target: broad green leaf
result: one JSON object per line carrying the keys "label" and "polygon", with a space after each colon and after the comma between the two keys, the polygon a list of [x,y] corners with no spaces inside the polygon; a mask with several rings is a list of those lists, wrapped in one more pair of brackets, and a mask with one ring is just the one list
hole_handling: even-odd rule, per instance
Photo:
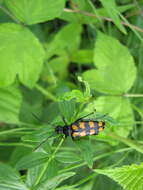
{"label": "broad green leaf", "polygon": [[17,173],[15,169],[14,169],[8,165],[1,163],[0,164],[0,180],[2,180],[15,181],[19,180],[19,176],[20,177],[18,173]]}
{"label": "broad green leaf", "polygon": [[20,176],[18,172],[15,172],[17,171],[8,165],[0,163],[0,189],[3,190],[28,190],[28,186],[27,188],[26,186],[22,181]]}
{"label": "broad green leaf", "polygon": [[[35,183],[39,175],[39,174],[43,169],[43,165],[37,165],[36,167],[29,169],[28,170],[26,181],[26,184],[30,187],[32,187]],[[48,166],[45,174],[42,179],[42,181],[50,179],[56,176],[57,175],[59,170],[58,163],[56,160],[52,160]]]}
{"label": "broad green leaf", "polygon": [[41,122],[40,119],[39,119],[41,115],[43,107],[42,105],[43,103],[43,98],[44,98],[42,94],[38,91],[35,89],[20,88],[22,89],[23,99],[20,112],[20,121],[24,121],[22,122],[26,123],[39,124],[40,126]]}
{"label": "broad green leaf", "polygon": [[73,91],[65,93],[66,94],[62,97],[61,98],[59,102],[59,108],[61,116],[62,117],[63,117],[67,120],[68,124],[69,124],[73,123],[77,118],[78,120],[78,116],[82,114],[81,113],[86,105],[86,103],[89,97],[84,96],[81,91],[77,90],[73,90]]}
{"label": "broad green leaf", "polygon": [[38,79],[41,71],[44,59],[44,51],[41,45],[38,40],[26,27],[11,23],[7,23],[5,24],[1,24],[0,27],[0,69],[0,86],[7,86],[11,84],[15,81],[17,75],[22,83],[27,86],[29,87],[33,87],[35,83]]}
{"label": "broad green leaf", "polygon": [[93,62],[93,50],[87,49],[82,49],[76,52],[71,55],[71,61],[76,63],[83,64],[92,64]]}
{"label": "broad green leaf", "polygon": [[53,190],[63,181],[73,176],[74,175],[76,174],[73,172],[66,172],[68,173],[64,173],[56,176],[51,179],[43,181],[42,183],[35,187],[37,188],[33,190],[47,190],[45,189]]}
{"label": "broad green leaf", "polygon": [[53,178],[58,175],[61,168],[61,166],[57,160],[56,158],[52,160],[51,160],[50,164],[48,166],[44,176],[43,179],[44,181],[44,179],[46,180],[50,179],[49,180]]}
{"label": "broad green leaf", "polygon": [[117,40],[100,32],[99,31],[98,36],[96,42],[94,58],[94,62],[97,69],[95,69],[89,70],[83,73],[83,76],[86,81],[89,82],[90,86],[94,89],[100,92],[118,95],[122,94],[126,92],[131,88],[136,77],[136,69],[133,58],[130,53],[128,49],[124,46]]}
{"label": "broad green leaf", "polygon": [[[54,120],[56,120],[58,115],[59,115],[59,107],[57,102],[53,102],[51,103],[50,103],[46,106],[44,107],[43,118],[42,116],[42,121],[46,123],[50,123]],[[49,113],[51,114],[48,114]]]}
{"label": "broad green leaf", "polygon": [[116,10],[117,10],[117,6],[116,5],[115,0],[107,0],[109,1],[105,0],[100,0],[107,12],[112,19],[116,26],[125,34],[127,34],[125,29],[123,25],[121,23],[120,17],[119,16]]}
{"label": "broad green leaf", "polygon": [[[49,60],[46,64],[43,69],[42,76],[43,79],[49,83],[52,84],[56,85],[58,83],[59,79],[63,80],[64,79],[67,77],[68,71],[67,73],[68,68],[69,58],[68,59],[67,55],[62,56],[56,57],[51,60]],[[59,66],[60,64],[60,68]]]}
{"label": "broad green leaf", "polygon": [[[50,73],[54,72],[56,77],[58,77],[57,81],[58,80],[60,79],[58,78],[63,79],[67,76],[68,62],[69,60],[67,56],[59,56],[61,57],[57,57],[54,59],[50,60],[47,64],[48,68],[49,66],[49,71]],[[47,78],[50,78],[49,74]],[[60,68],[59,66],[60,64]]]}
{"label": "broad green leaf", "polygon": [[[80,44],[80,36],[82,29],[81,25],[76,23],[70,23],[72,24],[68,24],[65,26],[55,35],[53,40],[47,44],[47,47],[46,58],[49,58],[54,55],[60,55],[61,57],[61,54],[69,53],[77,51],[78,48]],[[76,31],[75,29],[76,27]],[[73,37],[74,35],[74,39]]]}
{"label": "broad green leaf", "polygon": [[30,153],[31,153],[31,148],[28,149],[27,147],[16,147],[12,153],[10,157],[10,164],[13,166],[15,166],[20,159],[26,155]]}
{"label": "broad green leaf", "polygon": [[59,99],[63,100],[68,101],[72,99],[75,99],[75,101],[80,102],[86,101],[85,100],[85,98],[83,92],[82,92],[79,90],[71,90],[73,91],[65,92],[64,95],[62,95]]}
{"label": "broad green leaf", "polygon": [[63,100],[65,101],[60,101],[59,103],[59,107],[61,118],[64,117],[69,124],[73,122],[75,114],[75,112],[76,104],[75,99],[72,99],[68,101]]}
{"label": "broad green leaf", "polygon": [[[96,106],[97,111],[102,113],[105,114],[110,114],[108,115],[112,117],[117,120],[116,124],[109,126],[105,126],[105,132],[109,132],[111,131],[123,137],[127,137],[132,129],[132,128],[134,121],[133,113],[130,101],[127,99],[122,97],[104,96],[100,96],[94,103],[95,108]],[[100,137],[102,137],[106,139],[108,138],[105,133],[100,133]],[[99,136],[95,137],[98,138],[98,137]],[[104,118],[103,119],[104,121]]]}
{"label": "broad green leaf", "polygon": [[30,187],[32,187],[34,184],[39,175],[39,172],[42,170],[43,166],[44,165],[38,165],[32,168],[29,168],[26,176],[26,184]]}
{"label": "broad green leaf", "polygon": [[81,158],[82,156],[83,158],[89,167],[90,168],[92,168],[93,164],[93,147],[90,140],[88,139],[80,139],[80,141],[75,141],[75,143],[80,150],[81,154]]}
{"label": "broad green leaf", "polygon": [[71,151],[66,151],[58,152],[56,156],[56,158],[59,162],[64,163],[74,163],[82,161],[82,159],[80,155],[78,155],[70,150]]}
{"label": "broad green leaf", "polygon": [[119,184],[125,189],[123,190],[142,190],[143,188],[143,179],[142,181],[143,175],[143,163],[142,163],[139,165],[134,164],[121,167],[112,169],[99,169],[93,170],[96,172],[100,174],[101,174],[105,175],[109,177],[115,181]]}
{"label": "broad green leaf", "polygon": [[14,86],[8,86],[10,87],[0,88],[0,121],[2,121],[6,123],[18,123],[19,121],[19,115],[22,99],[22,97],[20,91]]}
{"label": "broad green leaf", "polygon": [[49,0],[28,0],[5,0],[5,3],[8,8],[16,18],[20,20],[22,22],[29,25],[47,21],[50,20],[51,20],[59,16],[62,12],[65,4],[65,0],[55,0],[57,1]]}
{"label": "broad green leaf", "polygon": [[16,167],[16,168],[20,170],[22,169],[26,169],[34,167],[38,165],[39,163],[39,165],[42,164],[47,161],[49,157],[48,154],[40,152],[33,152],[23,157],[17,162]]}

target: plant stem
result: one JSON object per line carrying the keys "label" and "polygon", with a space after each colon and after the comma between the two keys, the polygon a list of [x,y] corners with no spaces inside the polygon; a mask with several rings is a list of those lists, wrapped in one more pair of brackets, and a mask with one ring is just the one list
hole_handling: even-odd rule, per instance
{"label": "plant stem", "polygon": [[41,91],[40,92],[51,100],[53,101],[57,101],[57,98],[52,94],[39,85],[37,83],[35,86],[37,90]]}
{"label": "plant stem", "polygon": [[[138,113],[142,119],[143,117],[143,111],[135,105],[133,104],[131,104],[132,108],[137,112],[138,112]],[[136,123],[140,123],[138,122],[143,123],[143,121],[135,121]]]}
{"label": "plant stem", "polygon": [[[95,14],[84,11],[78,9],[76,10],[65,8],[64,7],[64,11],[67,12],[79,13],[84,15],[97,18],[97,14],[96,16]],[[133,25],[129,23],[123,22],[122,20],[121,24],[129,27],[130,29],[131,27],[135,30],[141,32],[143,32],[143,29],[137,26]],[[100,19],[110,22],[114,22],[113,21],[111,18],[100,16]]]}
{"label": "plant stem", "polygon": [[5,130],[7,131],[2,131],[0,132],[0,136],[4,135],[13,134],[13,133],[25,130],[27,130],[27,128],[13,128],[15,129]]}
{"label": "plant stem", "polygon": [[138,98],[142,98],[143,96],[143,94],[125,94],[123,96],[128,97],[132,97],[135,98],[133,97]]}
{"label": "plant stem", "polygon": [[21,146],[29,148],[33,148],[33,146],[28,144],[21,143],[15,142],[17,143],[0,143],[0,146]]}
{"label": "plant stem", "polygon": [[36,181],[34,186],[38,185],[39,183],[43,177],[50,163],[54,158],[57,152],[60,148],[62,144],[64,141],[64,137],[63,137],[60,142],[59,144],[51,156],[48,160],[44,165],[43,169],[39,175]]}
{"label": "plant stem", "polygon": [[17,18],[13,16],[7,9],[0,5],[0,9],[5,13],[13,20],[18,24],[22,24],[21,23],[18,19],[15,19]]}

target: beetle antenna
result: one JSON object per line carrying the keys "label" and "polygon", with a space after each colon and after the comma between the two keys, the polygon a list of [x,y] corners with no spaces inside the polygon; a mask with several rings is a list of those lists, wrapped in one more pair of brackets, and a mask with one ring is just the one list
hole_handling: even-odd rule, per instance
{"label": "beetle antenna", "polygon": [[61,116],[62,119],[65,125],[68,125],[64,117],[65,116]]}
{"label": "beetle antenna", "polygon": [[42,145],[46,143],[48,139],[52,137],[54,135],[50,135],[52,136],[49,136],[39,144],[35,147],[33,151],[35,151]]}
{"label": "beetle antenna", "polygon": [[47,124],[51,125],[51,123],[47,122],[48,121],[44,122],[36,115],[36,114],[32,112],[32,114],[36,120],[37,119],[41,124]]}
{"label": "beetle antenna", "polygon": [[95,109],[94,111],[84,116],[83,116],[76,121],[79,121],[83,118],[88,117],[90,115],[95,114],[93,113],[97,110]]}

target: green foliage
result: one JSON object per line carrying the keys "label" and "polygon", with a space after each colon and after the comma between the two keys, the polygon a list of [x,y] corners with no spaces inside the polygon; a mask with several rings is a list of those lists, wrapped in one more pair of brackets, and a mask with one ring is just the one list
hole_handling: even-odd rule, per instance
{"label": "green foliage", "polygon": [[72,55],[72,59],[71,57],[72,62],[75,62],[79,64],[88,64],[92,62],[93,60],[93,51],[89,49],[83,49],[81,50],[80,50],[76,52],[73,54]]}
{"label": "green foliage", "polygon": [[116,4],[114,0],[107,0],[109,1],[104,0],[100,0],[103,5],[105,8],[105,9],[110,17],[111,17],[113,21],[116,25],[123,33],[127,34],[125,29],[121,23],[121,21],[118,14],[116,10],[117,10],[117,8]]}
{"label": "green foliage", "polygon": [[93,164],[93,151],[92,147],[93,149],[91,142],[90,143],[89,139],[83,139],[85,140],[80,139],[82,140],[76,142],[77,145],[81,151],[81,153],[85,161],[90,168],[92,168]]}
{"label": "green foliage", "polygon": [[21,180],[19,173],[15,171],[16,170],[7,165],[0,163],[0,188],[1,190],[5,190],[9,188],[9,189],[14,190],[28,190],[28,188]]}
{"label": "green foliage", "polygon": [[98,34],[95,46],[94,63],[97,68],[99,69],[95,70],[91,70],[87,71],[83,74],[84,78],[88,81],[91,86],[91,87],[100,92],[107,93],[114,95],[122,94],[127,92],[131,87],[132,86],[136,76],[136,67],[135,67],[133,58],[130,54],[129,50],[118,42],[117,40],[109,36],[105,35],[100,32],[98,32]]}
{"label": "green foliage", "polygon": [[19,90],[16,86],[8,86],[10,87],[0,88],[0,120],[5,122],[6,121],[8,123],[18,123],[19,121],[19,111],[21,106],[22,98],[21,94]]}
{"label": "green foliage", "polygon": [[109,169],[105,169],[101,170],[100,169],[96,169],[95,172],[106,175],[117,182],[126,190],[142,190],[143,186],[143,181],[141,180],[143,177],[143,164],[138,165],[132,164],[132,165],[120,167],[120,168]]}
{"label": "green foliage", "polygon": [[63,181],[69,178],[70,177],[71,177],[76,173],[72,172],[66,172],[68,173],[64,173],[57,176],[52,179],[48,180],[45,180],[44,182],[37,186],[36,187],[35,189],[39,190],[43,190],[47,188],[52,190],[53,189],[54,189]]}
{"label": "green foliage", "polygon": [[[109,15],[107,11],[107,9],[100,7],[102,8],[95,9],[95,6],[91,7],[88,2],[91,2],[89,1],[82,1],[82,4],[81,1],[74,0],[75,6],[78,5],[79,8],[80,6],[80,10],[87,11],[91,13],[95,13],[93,14],[97,15],[97,19],[96,17],[87,17],[86,15],[78,13],[78,11],[76,14],[72,12],[62,12],[62,13],[59,17],[59,18],[69,22],[74,22],[82,24],[93,24],[97,23],[99,19],[98,16],[108,17]],[[126,12],[127,11],[135,6],[134,4],[128,4],[126,5],[116,6],[117,10],[122,13]],[[117,17],[119,16],[115,13],[117,16]]]}
{"label": "green foliage", "polygon": [[[82,29],[81,25],[80,25],[76,23],[70,23],[63,27],[59,32],[54,35],[54,39],[50,42],[47,43],[46,46],[47,51],[46,52],[47,57],[45,58],[49,58],[54,55],[60,55],[58,56],[64,55],[65,57],[66,53],[66,52],[71,53],[76,52],[77,48],[78,49],[80,41],[80,34]],[[71,34],[72,32],[72,35],[69,35],[69,33]],[[76,31],[75,29],[76,27]],[[74,39],[73,37],[74,35]],[[70,43],[70,47],[69,45]]]}
{"label": "green foliage", "polygon": [[48,159],[48,155],[44,153],[40,152],[34,152],[30,154],[24,157],[23,156],[21,160],[18,160],[20,161],[16,164],[16,168],[20,170],[25,169],[31,168],[38,165],[43,164]]}
{"label": "green foliage", "polygon": [[[107,114],[105,113],[107,113],[112,117],[117,119],[119,121],[114,124],[113,123],[113,127],[110,126],[110,129],[107,130],[107,132],[111,131],[121,136],[126,137],[129,135],[130,130],[132,130],[132,127],[134,120],[133,112],[131,107],[131,103],[127,99],[120,97],[114,97],[110,96],[108,97],[104,96],[100,96],[95,102],[95,106],[99,112]],[[106,134],[101,136],[106,139]]]}
{"label": "green foliage", "polygon": [[[10,85],[11,84],[15,81],[16,75],[18,75],[21,82],[25,85],[31,87],[33,87],[38,78],[41,71],[44,57],[44,51],[41,45],[36,37],[26,28],[17,24],[11,23],[0,24],[0,42],[1,40],[0,49],[1,49],[0,54],[1,65],[0,76],[0,85],[1,87]],[[8,70],[8,75],[7,73]]]}
{"label": "green foliage", "polygon": [[64,8],[65,0],[58,0],[54,3],[52,3],[52,0],[37,0],[35,4],[35,0],[27,1],[29,0],[20,0],[22,1],[16,0],[6,0],[5,3],[8,8],[12,13],[15,17],[16,17],[22,22],[29,25],[38,23],[43,22],[54,19],[54,18],[59,16],[62,12],[63,8]]}
{"label": "green foliage", "polygon": [[[107,189],[142,190],[143,186],[142,182],[143,136],[143,104],[142,100],[143,94],[142,43],[143,21],[140,13],[143,5],[142,1],[100,0],[55,0],[0,0],[0,122],[0,190],[82,190]],[[65,138],[64,134],[57,134],[57,130],[72,124],[79,119],[86,121],[92,120],[96,122],[105,121],[105,128],[96,135],[74,139],[70,137]]]}

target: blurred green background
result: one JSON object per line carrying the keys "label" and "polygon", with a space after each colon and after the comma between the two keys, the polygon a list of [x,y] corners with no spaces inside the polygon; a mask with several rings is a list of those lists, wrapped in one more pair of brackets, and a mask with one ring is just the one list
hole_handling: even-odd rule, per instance
{"label": "blurred green background", "polygon": [[[143,0],[55,0],[0,0],[0,190],[89,190],[102,189],[119,190],[143,190],[143,140],[143,100],[143,21]],[[84,137],[74,141],[69,137],[65,139],[55,133],[55,127],[59,125],[64,126],[61,118],[62,114],[69,125],[87,114],[92,113],[96,108],[96,112],[88,118],[96,120],[100,115],[100,119],[106,122],[105,130],[96,136]],[[41,145],[34,151],[39,144]]]}

